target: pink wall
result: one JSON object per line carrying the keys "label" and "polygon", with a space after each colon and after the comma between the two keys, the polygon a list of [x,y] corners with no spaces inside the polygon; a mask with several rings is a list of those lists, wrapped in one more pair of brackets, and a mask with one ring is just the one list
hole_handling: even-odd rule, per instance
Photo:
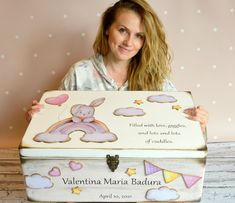
{"label": "pink wall", "polygon": [[[62,77],[73,63],[85,57],[89,57],[93,53],[91,48],[97,29],[101,14],[107,6],[114,2],[113,0],[33,0],[0,0],[0,95],[1,112],[0,123],[0,146],[13,147],[18,145],[27,126],[24,116],[26,110],[34,98],[38,100],[45,90],[56,89]],[[174,53],[172,79],[178,90],[191,90],[197,104],[202,104],[210,111],[210,120],[208,128],[209,141],[231,140],[235,138],[235,110],[234,106],[235,100],[234,88],[235,84],[235,25],[235,2],[231,0],[151,0],[150,2],[157,12],[165,25],[168,40]]]}

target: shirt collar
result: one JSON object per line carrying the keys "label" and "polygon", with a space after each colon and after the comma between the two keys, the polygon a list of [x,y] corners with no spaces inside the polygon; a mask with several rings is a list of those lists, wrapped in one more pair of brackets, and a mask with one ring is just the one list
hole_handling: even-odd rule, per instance
{"label": "shirt collar", "polygon": [[100,54],[96,54],[91,57],[91,60],[95,68],[105,80],[117,90],[127,90],[128,88],[128,81],[126,81],[123,85],[123,86],[118,88],[116,82],[108,75],[107,70],[104,63],[103,56]]}

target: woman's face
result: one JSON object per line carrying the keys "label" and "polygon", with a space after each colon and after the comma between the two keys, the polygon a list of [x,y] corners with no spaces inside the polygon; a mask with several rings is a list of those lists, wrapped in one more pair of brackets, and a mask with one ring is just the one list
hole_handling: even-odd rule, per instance
{"label": "woman's face", "polygon": [[141,17],[135,12],[130,10],[125,9],[121,9],[117,12],[115,20],[107,31],[106,33],[108,36],[109,51],[108,55],[110,55],[116,60],[128,61],[137,54],[140,49],[142,48],[144,41],[143,25],[142,25],[141,21]]}

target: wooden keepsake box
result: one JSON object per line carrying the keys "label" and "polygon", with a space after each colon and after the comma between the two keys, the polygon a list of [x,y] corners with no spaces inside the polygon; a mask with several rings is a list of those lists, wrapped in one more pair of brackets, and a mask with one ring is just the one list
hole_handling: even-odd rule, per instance
{"label": "wooden keepsake box", "polygon": [[189,120],[183,110],[194,106],[190,92],[128,91],[48,91],[42,97],[39,103],[44,104],[44,108],[34,116],[27,129],[20,145],[20,155],[28,199],[32,201],[79,202],[139,202],[162,201],[174,202],[181,201],[200,201],[202,193],[205,165],[207,153],[206,140],[197,121]]}

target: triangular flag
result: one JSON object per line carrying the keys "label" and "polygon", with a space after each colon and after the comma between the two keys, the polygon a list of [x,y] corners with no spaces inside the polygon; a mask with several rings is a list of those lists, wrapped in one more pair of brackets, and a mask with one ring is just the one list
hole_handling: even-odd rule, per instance
{"label": "triangular flag", "polygon": [[145,175],[150,175],[157,172],[161,171],[162,169],[155,165],[149,162],[144,160],[145,171]]}
{"label": "triangular flag", "polygon": [[179,177],[180,175],[181,177],[181,174],[170,171],[164,169],[163,172],[164,179],[166,183],[172,182],[173,181]]}
{"label": "triangular flag", "polygon": [[187,188],[191,188],[195,183],[201,179],[202,178],[198,176],[186,175],[183,174],[182,176],[184,181]]}

